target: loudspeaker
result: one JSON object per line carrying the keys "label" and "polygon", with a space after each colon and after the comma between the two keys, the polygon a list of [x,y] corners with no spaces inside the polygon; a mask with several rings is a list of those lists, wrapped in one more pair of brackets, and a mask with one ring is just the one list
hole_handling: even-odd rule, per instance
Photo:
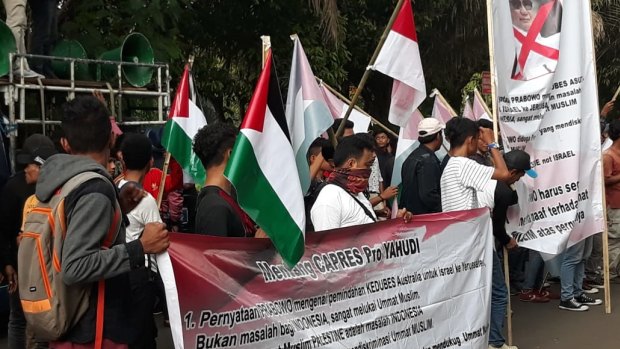
{"label": "loudspeaker", "polygon": [[[60,57],[79,58],[85,59],[88,58],[87,54],[83,46],[77,40],[62,40],[56,45],[51,53],[54,56]],[[52,68],[56,76],[62,79],[71,79],[70,62],[56,60],[52,60]],[[89,72],[88,64],[84,63],[77,63],[76,61],[74,68],[74,78],[77,80],[92,80],[91,76]]]}
{"label": "loudspeaker", "polygon": [[[132,33],[125,37],[123,44],[119,47],[103,53],[99,58],[103,60],[154,64],[154,53],[149,41],[143,34],[137,33]],[[153,67],[127,66],[123,66],[122,71],[125,78],[130,85],[137,87],[142,87],[148,84],[152,80],[153,71]],[[113,65],[105,64],[100,66],[100,74],[96,76],[106,80],[113,80],[117,78],[117,67]]]}
{"label": "loudspeaker", "polygon": [[14,35],[10,28],[4,22],[0,21],[0,76],[3,76],[9,73],[10,67],[9,53],[13,53],[17,52],[16,43]]}

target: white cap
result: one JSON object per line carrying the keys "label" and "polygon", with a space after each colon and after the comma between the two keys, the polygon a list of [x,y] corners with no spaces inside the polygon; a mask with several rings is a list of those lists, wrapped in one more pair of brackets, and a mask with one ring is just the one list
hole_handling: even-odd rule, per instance
{"label": "white cap", "polygon": [[418,125],[418,135],[423,136],[432,135],[437,133],[444,129],[445,129],[445,125],[438,120],[432,117],[428,117],[421,120]]}

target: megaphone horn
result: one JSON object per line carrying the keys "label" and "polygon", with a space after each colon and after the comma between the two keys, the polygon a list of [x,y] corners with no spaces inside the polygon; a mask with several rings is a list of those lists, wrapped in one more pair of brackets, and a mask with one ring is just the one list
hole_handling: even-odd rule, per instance
{"label": "megaphone horn", "polygon": [[[103,53],[99,59],[105,60],[152,64],[154,63],[154,53],[149,41],[143,34],[137,33],[132,33],[125,37],[123,44],[119,47]],[[151,81],[153,74],[153,67],[148,67],[128,65],[122,67],[124,77],[130,85],[137,87],[142,87],[146,85]],[[104,79],[108,80],[115,79],[117,72],[117,67],[109,64],[105,64],[101,66],[101,74]]]}
{"label": "megaphone horn", "polygon": [[[83,46],[77,40],[61,40],[54,48],[51,56],[87,59],[87,54]],[[62,79],[70,79],[71,75],[70,66],[70,62],[56,60],[52,60],[52,68],[56,76]],[[90,80],[91,78],[88,69],[88,64],[82,63],[76,63],[74,67],[74,78],[78,80]]]}

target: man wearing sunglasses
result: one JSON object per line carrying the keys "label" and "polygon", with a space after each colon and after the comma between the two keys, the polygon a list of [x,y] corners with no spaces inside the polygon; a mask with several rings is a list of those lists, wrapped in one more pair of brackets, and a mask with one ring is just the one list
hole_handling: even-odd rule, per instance
{"label": "man wearing sunglasses", "polygon": [[531,0],[510,0],[510,5],[512,22],[514,26],[523,31],[526,32],[529,30],[536,15],[537,10]]}

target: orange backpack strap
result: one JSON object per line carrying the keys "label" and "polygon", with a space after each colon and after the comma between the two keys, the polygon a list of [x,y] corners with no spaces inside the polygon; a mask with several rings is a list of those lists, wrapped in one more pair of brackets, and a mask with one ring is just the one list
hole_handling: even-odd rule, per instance
{"label": "orange backpack strap", "polygon": [[[105,300],[105,280],[103,279],[98,281],[97,307],[96,314],[96,327],[94,349],[102,349],[103,343],[104,318]],[[121,211],[117,200],[114,204],[114,211],[112,221],[110,227],[102,244],[102,249],[109,249],[113,244],[119,232],[121,221]],[[116,191],[116,187],[105,177],[95,172],[85,172],[74,177],[70,186],[64,185],[61,191],[61,195],[67,196],[70,191],[74,189],[80,184],[95,178],[100,178],[109,183],[112,188]]]}

